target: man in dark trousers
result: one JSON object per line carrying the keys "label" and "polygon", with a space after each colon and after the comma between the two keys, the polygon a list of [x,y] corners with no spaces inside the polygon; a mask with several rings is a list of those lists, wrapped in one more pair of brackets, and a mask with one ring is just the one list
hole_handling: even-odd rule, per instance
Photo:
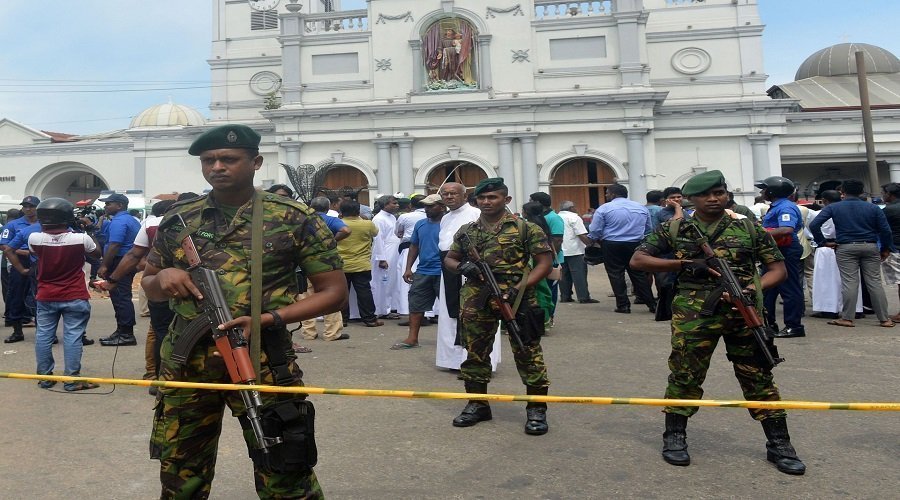
{"label": "man in dark trousers", "polygon": [[108,292],[114,309],[117,327],[112,335],[99,339],[102,346],[133,346],[137,344],[133,331],[136,322],[134,305],[132,301],[132,283],[136,272],[136,268],[111,280],[111,275],[125,256],[132,248],[136,237],[141,227],[140,223],[128,213],[128,199],[124,194],[115,193],[98,201],[105,202],[105,213],[113,217],[101,227],[104,245],[102,262],[97,275],[113,284],[120,283]]}
{"label": "man in dark trousers", "polygon": [[637,299],[648,306],[649,310],[656,313],[656,301],[653,295],[645,272],[631,267],[628,262],[644,236],[652,230],[649,211],[642,205],[628,199],[628,192],[626,186],[614,184],[606,188],[606,202],[596,210],[589,228],[589,238],[600,242],[603,250],[604,264],[610,283],[616,298],[616,313],[631,314],[631,303],[628,297],[625,276],[626,272],[631,280]]}
{"label": "man in dark trousers", "polygon": [[[7,295],[7,316],[6,320],[14,330],[3,342],[12,343],[24,340],[23,325],[28,324],[33,325],[31,313],[26,308],[26,298],[31,292],[31,280],[29,276],[18,273],[11,273]],[[40,199],[35,196],[27,196],[21,201],[22,211],[22,216],[8,223],[0,236],[0,249],[6,250],[9,244],[19,232],[37,223],[36,207],[40,203]],[[26,269],[31,267],[31,258],[26,255],[7,255],[7,259],[17,258]]]}

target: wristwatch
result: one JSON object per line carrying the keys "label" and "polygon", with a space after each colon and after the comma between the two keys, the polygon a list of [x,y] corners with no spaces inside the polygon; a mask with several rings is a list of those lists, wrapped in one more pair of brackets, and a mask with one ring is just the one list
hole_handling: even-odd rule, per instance
{"label": "wristwatch", "polygon": [[273,319],[273,323],[270,327],[277,328],[282,328],[286,325],[282,317],[274,310],[267,310],[263,312],[271,315]]}

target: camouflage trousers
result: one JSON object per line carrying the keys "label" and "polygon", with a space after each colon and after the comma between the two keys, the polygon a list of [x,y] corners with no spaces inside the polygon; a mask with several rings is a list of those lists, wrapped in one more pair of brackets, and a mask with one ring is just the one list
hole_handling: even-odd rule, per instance
{"label": "camouflage trousers", "polygon": [[[241,422],[244,438],[249,450],[256,442],[245,416],[245,409],[239,393],[235,391],[208,391],[188,389],[161,388],[157,399],[156,414],[151,435],[151,449],[158,453],[163,499],[205,499],[209,497],[211,485],[214,476],[218,442],[226,405]],[[183,367],[177,367],[170,361],[176,335],[166,335],[161,351],[161,367],[160,380],[220,383],[231,383],[223,358],[213,355],[216,349],[213,343],[203,340],[197,344]],[[255,487],[259,497],[265,499],[317,499],[324,498],[321,488],[313,471],[278,474],[261,470],[254,466]],[[274,380],[263,351],[261,361],[261,373],[257,376],[261,384],[273,384]],[[294,375],[296,385],[302,385],[302,373],[291,352],[290,372]],[[264,407],[291,395],[279,395],[262,393],[261,397]],[[285,339],[286,346],[290,346],[290,337]]]}
{"label": "camouflage trousers", "polygon": [[[737,311],[732,311],[727,304],[721,304],[715,315],[706,317],[700,316],[700,311],[703,305],[703,297],[689,296],[698,292],[682,292],[675,296],[672,306],[673,311],[671,343],[673,348],[668,361],[670,372],[665,397],[669,399],[701,399],[703,394],[702,386],[709,368],[711,358],[720,338],[724,340],[727,354],[732,361],[734,372],[746,400],[777,401],[781,399],[771,371],[758,366],[751,360],[757,347],[752,332],[746,328],[743,319]],[[751,416],[757,420],[785,416],[785,410],[749,409]],[[668,406],[664,411],[668,413],[676,413],[690,417],[698,411],[698,407],[680,407]]]}
{"label": "camouflage trousers", "polygon": [[[493,348],[494,339],[500,325],[501,315],[494,299],[486,299],[480,287],[467,285],[461,289],[460,295],[461,305],[459,320],[462,342],[468,353],[467,358],[461,365],[460,379],[471,382],[488,383],[491,378],[491,364],[489,358]],[[541,347],[538,341],[521,349],[513,339],[509,337],[515,362],[520,377],[525,386],[546,387],[550,385]],[[521,307],[531,306],[536,308],[538,304],[533,289],[528,289],[521,302]],[[507,289],[501,281],[501,289]]]}

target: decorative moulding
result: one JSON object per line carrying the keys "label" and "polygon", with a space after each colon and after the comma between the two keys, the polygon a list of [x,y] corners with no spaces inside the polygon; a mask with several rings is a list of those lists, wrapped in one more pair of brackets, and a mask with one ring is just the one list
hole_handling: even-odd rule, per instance
{"label": "decorative moulding", "polygon": [[447,152],[451,160],[456,161],[459,159],[459,155],[462,149],[458,146],[452,146],[448,147]]}
{"label": "decorative moulding", "polygon": [[338,150],[331,153],[331,157],[334,163],[335,164],[339,164],[343,163],[344,153],[343,151]]}
{"label": "decorative moulding", "polygon": [[519,62],[530,62],[529,55],[529,49],[515,50],[517,49],[511,49],[512,55],[512,63]]}
{"label": "decorative moulding", "polygon": [[387,21],[392,21],[403,20],[403,22],[414,22],[414,19],[410,10],[403,14],[395,15],[386,15],[379,12],[378,19],[375,24],[387,24]]}
{"label": "decorative moulding", "polygon": [[694,47],[689,47],[677,51],[671,58],[671,64],[674,69],[680,73],[687,75],[694,75],[702,73],[708,70],[711,64],[711,57],[708,52],[700,48]]}
{"label": "decorative moulding", "polygon": [[441,3],[442,10],[446,13],[452,13],[454,9],[454,0],[442,0]]}
{"label": "decorative moulding", "polygon": [[487,19],[496,17],[495,14],[504,14],[511,13],[515,16],[524,16],[524,13],[521,7],[521,4],[515,4],[517,5],[507,8],[499,8],[487,6],[485,18]]}
{"label": "decorative moulding", "polygon": [[585,152],[587,151],[588,145],[589,144],[583,143],[577,143],[572,146],[574,151],[577,156],[584,156]]}
{"label": "decorative moulding", "polygon": [[266,96],[278,91],[281,87],[282,83],[281,77],[276,73],[269,71],[262,71],[253,75],[249,82],[250,88],[253,93],[260,96]]}
{"label": "decorative moulding", "polygon": [[390,58],[380,59],[375,58],[376,67],[376,71],[387,71],[392,70],[392,64]]}

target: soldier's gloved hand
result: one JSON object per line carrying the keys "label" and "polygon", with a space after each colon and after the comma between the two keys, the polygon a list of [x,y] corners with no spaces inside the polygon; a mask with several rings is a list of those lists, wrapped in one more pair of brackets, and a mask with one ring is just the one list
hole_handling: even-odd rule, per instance
{"label": "soldier's gloved hand", "polygon": [[715,270],[710,267],[708,260],[703,258],[697,258],[699,259],[685,260],[682,261],[681,266],[685,273],[694,278],[708,278],[716,275],[711,272]]}
{"label": "soldier's gloved hand", "polygon": [[512,305],[515,301],[517,296],[518,296],[519,292],[518,288],[511,287],[504,293],[503,298],[508,304]]}
{"label": "soldier's gloved hand", "polygon": [[465,276],[470,279],[478,279],[481,275],[477,265],[471,262],[462,262],[456,269],[457,273]]}

